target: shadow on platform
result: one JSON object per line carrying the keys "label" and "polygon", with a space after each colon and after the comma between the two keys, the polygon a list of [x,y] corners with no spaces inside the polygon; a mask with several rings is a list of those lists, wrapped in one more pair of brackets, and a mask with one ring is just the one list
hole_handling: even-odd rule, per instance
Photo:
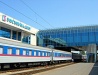
{"label": "shadow on platform", "polygon": [[98,75],[98,62],[96,63],[95,63],[89,74],[90,75]]}

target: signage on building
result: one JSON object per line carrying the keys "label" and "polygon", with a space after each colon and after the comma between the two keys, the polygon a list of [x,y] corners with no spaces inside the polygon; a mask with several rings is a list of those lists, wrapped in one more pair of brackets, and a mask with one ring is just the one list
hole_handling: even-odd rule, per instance
{"label": "signage on building", "polygon": [[2,15],[2,21],[12,23],[10,24],[16,25],[25,29],[30,30],[30,27],[19,22],[6,16],[7,15]]}

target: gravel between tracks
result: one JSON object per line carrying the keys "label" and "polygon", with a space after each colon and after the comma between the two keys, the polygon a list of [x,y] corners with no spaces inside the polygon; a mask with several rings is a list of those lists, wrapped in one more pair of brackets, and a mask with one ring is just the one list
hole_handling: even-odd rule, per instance
{"label": "gravel between tracks", "polygon": [[29,75],[41,72],[54,69],[66,66],[73,64],[76,64],[72,62],[73,63],[65,63],[51,66],[39,67],[38,67],[34,69],[33,68],[29,68],[25,70],[23,68],[20,72],[19,70],[15,71],[14,70],[12,71],[13,70],[9,71],[5,71],[5,73],[1,73],[0,75]]}

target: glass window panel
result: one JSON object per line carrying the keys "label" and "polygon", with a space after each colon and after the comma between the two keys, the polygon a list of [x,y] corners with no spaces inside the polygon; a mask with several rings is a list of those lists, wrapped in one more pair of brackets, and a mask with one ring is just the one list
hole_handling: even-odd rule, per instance
{"label": "glass window panel", "polygon": [[0,54],[3,54],[3,49],[4,48],[0,47]]}
{"label": "glass window panel", "polygon": [[26,55],[26,50],[23,50],[23,55]]}
{"label": "glass window panel", "polygon": [[34,51],[34,56],[36,56],[36,51]]}
{"label": "glass window panel", "polygon": [[32,55],[32,51],[30,49],[29,51],[29,55],[31,56]]}
{"label": "glass window panel", "polygon": [[16,31],[13,31],[12,34],[12,39],[16,40],[17,35]]}
{"label": "glass window panel", "polygon": [[50,53],[48,51],[48,56],[50,56]]}
{"label": "glass window panel", "polygon": [[21,32],[18,32],[18,40],[21,41]]}
{"label": "glass window panel", "polygon": [[24,38],[23,36],[22,42],[30,44],[30,38],[29,40],[30,37],[29,36],[25,36]]}
{"label": "glass window panel", "polygon": [[88,36],[82,36],[82,42],[88,42]]}
{"label": "glass window panel", "polygon": [[11,34],[11,30],[3,27],[1,27],[0,30],[0,35],[1,37],[10,38]]}
{"label": "glass window panel", "polygon": [[16,49],[16,55],[19,55],[20,53],[19,49]]}
{"label": "glass window panel", "polygon": [[8,54],[12,54],[12,49],[10,48],[8,48]]}
{"label": "glass window panel", "polygon": [[46,56],[48,56],[48,53],[46,51]]}
{"label": "glass window panel", "polygon": [[44,56],[44,52],[42,52],[42,56]]}

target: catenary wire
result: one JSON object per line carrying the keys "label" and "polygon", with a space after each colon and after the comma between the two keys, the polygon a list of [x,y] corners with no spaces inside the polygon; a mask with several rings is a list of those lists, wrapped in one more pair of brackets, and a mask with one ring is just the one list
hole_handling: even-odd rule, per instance
{"label": "catenary wire", "polygon": [[[7,6],[15,11],[19,13],[25,17],[29,19],[39,25],[46,29],[48,29],[39,23],[35,21],[29,17],[25,15],[19,11],[10,6],[5,3],[1,1],[0,0],[1,3]],[[36,12],[35,11],[35,13],[36,13]]]}
{"label": "catenary wire", "polygon": [[25,17],[29,19],[39,25],[46,29],[48,29],[39,23],[35,21],[29,17],[25,15],[19,11],[10,6],[5,3],[1,1],[0,0],[1,3],[7,6],[15,11],[19,13]]}
{"label": "catenary wire", "polygon": [[37,13],[28,5],[22,0],[19,0],[31,10],[38,16],[45,22],[50,26],[53,28],[55,27],[53,26],[42,17]]}

